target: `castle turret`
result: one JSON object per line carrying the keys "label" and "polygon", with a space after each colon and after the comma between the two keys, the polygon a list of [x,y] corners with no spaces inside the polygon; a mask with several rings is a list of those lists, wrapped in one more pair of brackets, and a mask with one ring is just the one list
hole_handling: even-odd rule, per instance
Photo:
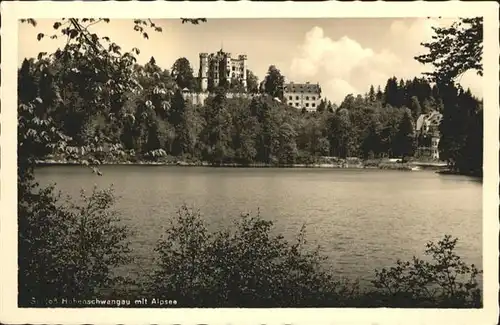
{"label": "castle turret", "polygon": [[200,56],[200,68],[199,77],[201,85],[201,89],[203,92],[207,91],[208,87],[208,54],[206,53],[200,53],[199,58]]}
{"label": "castle turret", "polygon": [[245,91],[247,90],[247,57],[244,53],[243,55],[239,55],[239,61],[240,59],[243,63],[243,66],[242,81]]}
{"label": "castle turret", "polygon": [[227,81],[229,84],[231,81],[231,53],[227,52],[224,57],[224,74]]}

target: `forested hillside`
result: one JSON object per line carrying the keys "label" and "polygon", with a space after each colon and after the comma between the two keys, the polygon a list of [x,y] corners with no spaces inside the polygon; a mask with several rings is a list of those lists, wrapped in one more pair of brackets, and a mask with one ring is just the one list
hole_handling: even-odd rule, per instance
{"label": "forested hillside", "polygon": [[[189,61],[185,58],[178,59],[169,70],[159,67],[153,57],[146,65],[139,65],[129,58],[129,70],[121,71],[113,79],[86,77],[94,72],[84,56],[71,60],[57,60],[58,51],[53,58],[25,59],[19,72],[19,98],[27,103],[38,98],[41,112],[52,120],[69,139],[71,158],[79,160],[97,158],[108,162],[125,161],[156,161],[174,157],[186,161],[203,161],[215,164],[224,163],[250,164],[255,163],[276,164],[314,163],[324,156],[369,158],[392,157],[411,157],[422,140],[415,135],[415,123],[420,114],[438,111],[448,117],[442,125],[441,157],[450,162],[451,166],[468,172],[476,170],[482,163],[482,103],[467,91],[453,85],[440,87],[430,84],[425,78],[399,79],[392,77],[383,86],[371,86],[364,95],[348,94],[338,107],[324,98],[317,112],[309,113],[288,106],[272,99],[283,85],[283,77],[277,67],[271,66],[263,84],[262,95],[252,99],[226,99],[226,93],[232,90],[230,85],[220,86],[203,105],[193,105],[183,98],[181,91],[186,85],[193,89],[196,82]],[[99,91],[108,85],[122,82],[119,78],[130,78],[129,82],[138,84],[137,90],[116,94],[111,91]],[[453,111],[444,109],[444,102],[454,106]],[[93,150],[84,150],[90,145]]]}

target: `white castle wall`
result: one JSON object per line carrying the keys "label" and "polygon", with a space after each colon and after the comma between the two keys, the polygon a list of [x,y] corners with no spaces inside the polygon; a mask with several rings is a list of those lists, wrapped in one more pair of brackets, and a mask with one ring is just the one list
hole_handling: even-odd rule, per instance
{"label": "white castle wall", "polygon": [[[203,105],[208,97],[214,95],[207,92],[198,93],[192,92],[183,92],[183,96],[185,100],[189,100],[192,104],[197,105]],[[226,98],[252,98],[256,96],[258,96],[258,94],[238,93],[233,93],[229,92],[227,93],[226,94]]]}

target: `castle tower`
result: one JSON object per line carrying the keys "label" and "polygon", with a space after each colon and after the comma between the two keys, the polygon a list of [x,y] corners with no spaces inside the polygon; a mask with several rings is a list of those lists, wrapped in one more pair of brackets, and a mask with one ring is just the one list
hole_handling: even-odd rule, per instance
{"label": "castle tower", "polygon": [[231,53],[225,53],[224,57],[225,73],[226,79],[229,84],[231,81]]}
{"label": "castle tower", "polygon": [[208,54],[206,53],[200,53],[199,58],[200,56],[200,68],[199,77],[201,85],[201,91],[203,92],[207,91],[208,87]]}
{"label": "castle tower", "polygon": [[239,60],[242,61],[243,69],[242,77],[242,81],[245,91],[247,90],[247,56],[243,54],[244,55],[239,55]]}

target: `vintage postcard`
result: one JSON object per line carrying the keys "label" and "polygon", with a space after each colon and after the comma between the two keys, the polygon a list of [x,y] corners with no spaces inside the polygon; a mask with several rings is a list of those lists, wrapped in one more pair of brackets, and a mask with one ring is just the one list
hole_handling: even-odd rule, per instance
{"label": "vintage postcard", "polygon": [[498,5],[494,2],[403,3],[287,2],[32,2],[2,3],[1,122],[1,322],[9,324],[387,324],[495,324],[498,319],[498,180],[499,165],[498,56]]}

